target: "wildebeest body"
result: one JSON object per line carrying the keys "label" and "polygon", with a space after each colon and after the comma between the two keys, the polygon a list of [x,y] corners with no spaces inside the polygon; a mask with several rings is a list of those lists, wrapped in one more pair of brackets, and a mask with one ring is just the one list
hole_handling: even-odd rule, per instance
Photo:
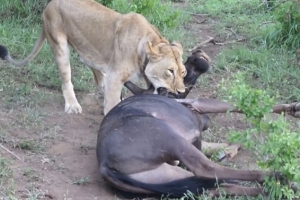
{"label": "wildebeest body", "polygon": [[[202,193],[203,189],[212,189],[212,195],[215,191],[216,176],[220,182],[231,180],[262,181],[270,174],[255,170],[239,170],[227,168],[219,165],[211,161],[202,153],[192,143],[199,140],[200,133],[204,126],[194,112],[172,99],[167,98],[160,95],[137,95],[127,98],[116,106],[106,115],[101,124],[98,136],[97,147],[97,155],[100,173],[103,178],[114,187],[138,196],[141,194],[153,196],[168,195],[176,198],[180,197],[189,190],[194,193]],[[256,195],[262,192],[261,188],[248,188],[228,185],[223,187],[228,194],[246,195]],[[190,171],[185,170],[170,163],[177,160],[181,161]]]}
{"label": "wildebeest body", "polygon": [[[101,152],[105,152],[104,155],[109,158],[112,157],[116,160],[124,162],[132,159],[127,157],[127,155],[121,153],[126,152],[126,148],[132,148],[131,143],[135,145],[137,155],[132,157],[139,157],[144,152],[150,156],[156,156],[157,144],[152,138],[167,141],[171,144],[170,138],[185,133],[184,137],[193,142],[200,134],[199,129],[201,125],[194,114],[184,106],[171,99],[158,97],[160,95],[136,95],[126,99],[112,109],[112,111],[103,119],[99,133],[97,152],[102,161]],[[107,154],[106,142],[118,146],[122,146],[122,150],[114,155]],[[164,157],[164,159],[169,156],[171,160],[170,155],[165,155],[163,152],[167,151],[167,143],[158,152],[159,157]],[[122,171],[122,173],[132,173],[132,167],[130,166],[130,171]],[[105,137],[104,133],[109,133],[110,137]],[[114,151],[120,151],[117,147]],[[119,158],[119,156],[124,156],[124,158]],[[138,159],[138,163],[142,160]],[[152,141],[156,144],[151,144]],[[145,164],[142,161],[141,165]],[[108,161],[111,163],[114,161]]]}
{"label": "wildebeest body", "polygon": [[[115,107],[106,115],[101,124],[98,137],[97,150],[97,156],[100,167],[100,171],[104,177],[108,176],[117,178],[117,179],[143,188],[143,183],[132,179],[127,175],[134,174],[154,169],[166,162],[170,162],[178,159],[174,153],[174,144],[178,144],[178,140],[182,140],[183,138],[191,143],[199,137],[202,124],[191,110],[171,99],[166,98],[159,95],[136,95],[126,99],[120,103]],[[158,193],[157,195],[172,193],[174,197],[181,197],[189,185],[189,189],[195,191],[199,189],[214,187],[215,180],[206,180],[206,182],[196,177],[192,177],[170,182],[167,184],[144,184],[145,189],[150,189]],[[179,148],[182,145],[178,145],[178,151],[185,151]],[[186,186],[180,189],[178,184]],[[114,145],[113,149],[110,145]]]}

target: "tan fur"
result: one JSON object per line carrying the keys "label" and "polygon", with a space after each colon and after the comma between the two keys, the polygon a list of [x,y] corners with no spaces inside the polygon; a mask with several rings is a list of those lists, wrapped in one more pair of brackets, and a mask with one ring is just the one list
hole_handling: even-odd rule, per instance
{"label": "tan fur", "polygon": [[149,80],[156,88],[164,87],[173,92],[185,92],[183,78],[186,72],[182,60],[182,49],[181,45],[176,43],[171,44],[161,36],[157,29],[146,20],[143,16],[133,13],[122,15],[101,5],[92,0],[52,0],[45,9],[42,16],[43,28],[41,35],[30,55],[22,61],[18,62],[13,60],[9,57],[8,61],[19,66],[23,65],[30,61],[38,52],[45,39],[47,40],[50,45],[60,72],[62,83],[62,89],[65,102],[65,111],[69,113],[81,113],[82,109],[76,98],[71,81],[71,70],[69,58],[69,49],[68,44],[73,47],[85,63],[91,67],[97,84],[104,93],[104,115],[119,102],[122,87],[125,82],[131,80],[135,77],[141,77],[146,79],[149,84]]}

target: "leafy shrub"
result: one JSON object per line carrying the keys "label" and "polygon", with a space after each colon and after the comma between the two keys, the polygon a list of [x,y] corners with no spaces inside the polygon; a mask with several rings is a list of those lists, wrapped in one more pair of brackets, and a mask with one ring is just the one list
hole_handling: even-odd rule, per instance
{"label": "leafy shrub", "polygon": [[[150,22],[156,26],[161,30],[168,28],[173,28],[179,24],[179,18],[180,14],[179,10],[172,8],[171,2],[165,2],[163,3],[159,0],[98,0],[98,2],[118,12],[125,14],[125,13],[134,12],[139,13],[146,17]],[[20,21],[21,18],[23,24],[32,25],[31,23],[40,23],[41,17],[42,12],[50,0],[27,0],[23,1],[17,0],[5,0],[1,3],[0,12],[0,22],[7,19]]]}
{"label": "leafy shrub", "polygon": [[4,20],[16,20],[20,21],[20,19],[22,19],[22,23],[26,24],[31,25],[31,23],[40,22],[41,18],[42,11],[43,11],[47,4],[50,0],[22,0],[24,1],[16,0],[2,0],[0,8],[0,22],[4,22]]}
{"label": "leafy shrub", "polygon": [[97,1],[102,4],[102,5],[107,6],[110,4],[112,4],[110,3],[114,0],[95,0]]}
{"label": "leafy shrub", "polygon": [[299,13],[300,7],[300,2],[297,0],[290,0],[284,3],[280,2],[277,3],[283,3],[277,7],[274,11],[273,14],[278,23],[273,29],[267,36],[267,42],[268,42],[270,46],[278,46],[285,45],[286,47],[295,49],[296,48],[300,48],[300,11]]}
{"label": "leafy shrub", "polygon": [[172,7],[170,2],[163,3],[162,4],[160,0],[112,0],[107,6],[112,9],[124,14],[127,13],[132,12],[139,13],[146,17],[149,21],[152,25],[153,24],[161,30],[165,29],[166,28],[174,28],[177,24],[178,26],[179,20],[180,12]]}
{"label": "leafy shrub", "polygon": [[[280,171],[288,181],[300,183],[300,161],[298,157],[299,154],[300,140],[299,134],[290,130],[290,125],[281,114],[275,118],[271,119],[269,112],[274,104],[274,98],[270,97],[265,91],[251,88],[243,82],[244,76],[238,73],[236,81],[232,82],[229,87],[224,88],[230,95],[228,96],[231,102],[235,102],[235,106],[244,112],[246,119],[249,124],[249,128],[244,131],[234,132],[230,132],[230,141],[240,143],[255,153],[258,159],[257,163],[259,167],[273,171]],[[281,199],[285,197],[288,199],[292,199],[298,196],[289,186],[289,184],[272,178],[265,181],[265,189],[270,193],[271,199]]]}

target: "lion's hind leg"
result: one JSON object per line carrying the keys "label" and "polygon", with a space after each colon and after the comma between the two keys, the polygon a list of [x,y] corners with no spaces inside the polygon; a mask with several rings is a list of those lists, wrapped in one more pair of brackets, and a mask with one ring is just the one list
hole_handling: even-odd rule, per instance
{"label": "lion's hind leg", "polygon": [[57,65],[59,70],[62,82],[62,90],[65,101],[65,112],[70,113],[81,113],[82,109],[76,98],[75,94],[71,80],[71,74],[70,57],[70,53],[68,45],[67,37],[63,34],[55,33],[55,34],[48,37],[48,41],[52,49],[55,59]]}

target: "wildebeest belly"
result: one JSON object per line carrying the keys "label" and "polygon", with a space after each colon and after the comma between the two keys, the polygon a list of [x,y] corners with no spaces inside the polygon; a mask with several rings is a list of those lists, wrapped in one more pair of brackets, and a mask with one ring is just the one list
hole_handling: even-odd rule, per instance
{"label": "wildebeest belly", "polygon": [[[136,95],[128,98],[116,105],[110,113],[104,118],[102,122],[101,127],[110,126],[115,121],[119,119],[124,118],[131,116],[148,115],[153,117],[164,121],[173,127],[174,131],[179,135],[190,141],[191,141],[200,134],[199,127],[199,122],[191,110],[187,108],[181,104],[172,99],[167,98],[159,95],[152,95],[154,94],[147,95]],[[147,125],[142,129],[147,130]]]}

